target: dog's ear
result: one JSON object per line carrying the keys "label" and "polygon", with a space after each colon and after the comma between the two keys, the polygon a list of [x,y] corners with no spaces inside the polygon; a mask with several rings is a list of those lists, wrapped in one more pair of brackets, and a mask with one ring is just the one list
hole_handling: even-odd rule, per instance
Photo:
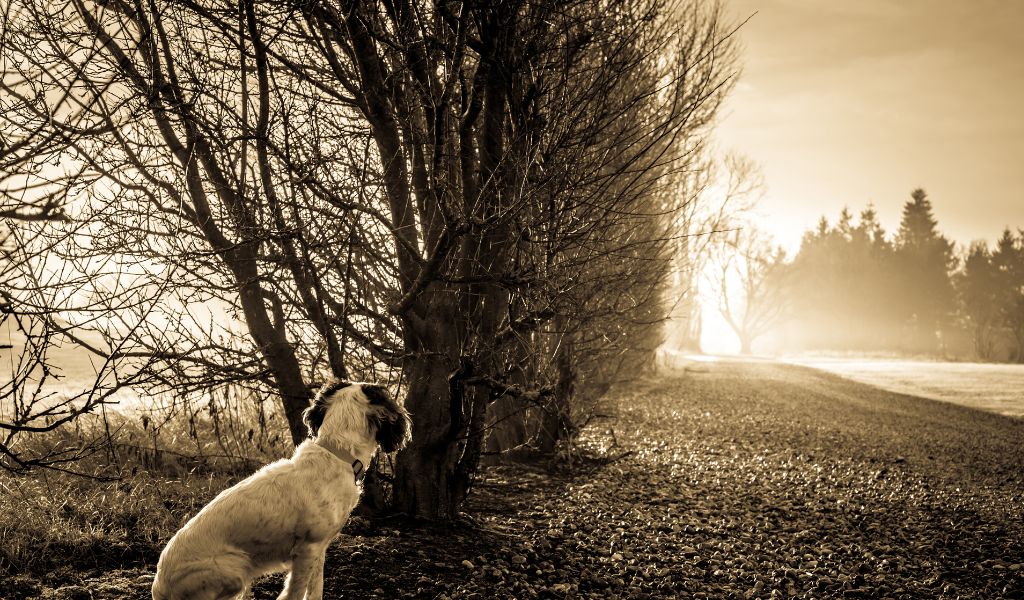
{"label": "dog's ear", "polygon": [[385,406],[389,403],[393,403],[391,396],[385,387],[373,384],[361,384],[361,390],[371,405],[378,406]]}
{"label": "dog's ear", "polygon": [[396,406],[398,412],[370,416],[372,423],[376,428],[376,440],[382,451],[386,453],[392,453],[405,447],[410,439],[411,421],[405,410]]}
{"label": "dog's ear", "polygon": [[303,421],[309,430],[309,437],[316,438],[325,417],[327,410],[327,405],[318,397],[302,414]]}
{"label": "dog's ear", "polygon": [[328,382],[321,387],[314,398],[313,403],[323,401],[329,398],[336,392],[351,385],[351,382],[339,379],[335,379]]}
{"label": "dog's ear", "polygon": [[311,405],[303,412],[302,416],[304,424],[308,427],[310,437],[317,437],[318,433],[326,414],[328,407],[328,399],[336,392],[352,384],[350,382],[339,380],[334,380],[324,385],[317,393],[311,402]]}
{"label": "dog's ear", "polygon": [[367,416],[370,426],[374,429],[376,441],[384,453],[391,453],[401,449],[407,444],[410,438],[411,423],[408,413],[393,400],[385,388],[374,385],[363,385],[362,390],[371,404]]}

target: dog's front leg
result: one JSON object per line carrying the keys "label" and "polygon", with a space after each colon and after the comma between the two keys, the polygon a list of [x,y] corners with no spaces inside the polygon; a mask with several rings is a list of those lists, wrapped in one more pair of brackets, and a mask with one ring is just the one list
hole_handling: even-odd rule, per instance
{"label": "dog's front leg", "polygon": [[284,588],[277,600],[303,600],[305,596],[312,575],[316,567],[321,554],[319,545],[305,545],[295,549],[292,558],[291,569],[286,579]]}
{"label": "dog's front leg", "polygon": [[322,600],[324,577],[324,568],[326,551],[329,544],[325,544],[320,552],[314,569],[309,582],[306,595],[306,600]]}

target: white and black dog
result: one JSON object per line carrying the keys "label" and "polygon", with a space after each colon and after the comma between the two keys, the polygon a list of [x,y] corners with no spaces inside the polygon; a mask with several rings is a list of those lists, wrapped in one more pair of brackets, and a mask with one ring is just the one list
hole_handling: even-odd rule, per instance
{"label": "white and black dog", "polygon": [[221,493],[174,535],[161,554],[152,590],[153,600],[218,600],[246,597],[252,580],[266,573],[289,571],[280,600],[321,600],[325,549],[347,521],[362,492],[361,473],[379,448],[390,453],[402,448],[410,438],[410,418],[382,386],[336,381],[322,387],[303,416],[312,438],[299,445],[292,457],[275,462]]}

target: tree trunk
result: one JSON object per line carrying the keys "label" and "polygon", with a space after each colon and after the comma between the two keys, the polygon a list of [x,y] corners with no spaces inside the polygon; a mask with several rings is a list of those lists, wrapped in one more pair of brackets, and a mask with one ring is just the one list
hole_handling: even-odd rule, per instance
{"label": "tree trunk", "polygon": [[994,358],[995,352],[992,335],[992,328],[988,322],[975,323],[973,339],[975,351],[979,359],[983,361],[990,361]]}
{"label": "tree trunk", "polygon": [[431,520],[449,520],[455,516],[457,500],[452,494],[452,484],[458,457],[451,439],[450,396],[448,376],[452,369],[445,357],[426,355],[415,358],[409,370],[406,406],[412,417],[412,439],[408,447],[398,454],[396,461],[394,498],[397,510],[415,518]]}
{"label": "tree trunk", "polygon": [[[517,197],[522,181],[523,172],[514,168],[528,163],[529,147],[524,145],[527,137],[521,135],[506,146],[505,131],[506,103],[515,86],[509,75],[500,68],[491,68],[485,80],[482,124],[476,144],[480,152],[480,185],[472,187],[480,189],[479,218],[497,221],[488,228],[475,246],[471,256],[481,257],[469,264],[477,265],[478,275],[499,275],[508,271],[511,262],[510,249],[514,247],[514,237],[509,220],[499,218],[503,203]],[[504,376],[514,385],[525,383],[518,369],[508,370],[507,363],[513,363],[523,353],[520,347],[507,347],[496,339],[503,322],[511,323],[515,315],[511,307],[509,290],[495,282],[487,282],[470,288],[469,298],[479,298],[479,329],[480,367],[484,372]],[[526,442],[527,434],[524,419],[525,404],[521,399],[509,396],[493,398],[488,390],[478,390],[478,401],[487,403],[486,418],[482,424],[488,429],[478,433],[488,452],[496,454],[516,447]],[[497,65],[509,65],[511,48],[515,44],[510,33],[515,30],[515,16],[504,6],[484,29],[494,41],[492,61]]]}
{"label": "tree trunk", "polygon": [[[510,396],[505,396],[497,399],[488,407],[486,423],[488,428],[486,443],[487,463],[492,464],[498,461],[500,454],[524,446],[530,439],[530,413],[534,412],[530,404],[521,398]],[[531,383],[523,365],[529,360],[531,349],[524,337],[518,337],[510,344],[508,364],[513,365],[508,375],[509,383],[525,389]],[[509,316],[513,319],[518,315],[513,314]]]}
{"label": "tree trunk", "polygon": [[528,406],[520,399],[512,397],[504,397],[495,401],[489,408],[487,420],[489,432],[486,438],[486,452],[488,456],[487,464],[492,464],[498,461],[498,456],[502,453],[519,448],[527,442],[529,438],[526,420]]}
{"label": "tree trunk", "polygon": [[459,465],[467,444],[463,431],[470,418],[465,399],[457,380],[460,376],[460,348],[455,311],[438,305],[429,310],[430,319],[421,323],[409,337],[411,352],[404,369],[408,386],[405,405],[412,417],[412,438],[410,444],[396,457],[394,499],[396,510],[415,518],[436,521],[452,520],[456,515],[458,507],[464,496],[464,488],[459,481]]}
{"label": "tree trunk", "polygon": [[555,392],[552,400],[546,410],[541,413],[541,419],[538,444],[540,452],[549,455],[553,454],[559,441],[565,438],[568,434],[571,423],[571,409],[577,376],[573,360],[573,345],[567,334],[559,346],[556,357],[556,367],[558,374]]}
{"label": "tree trunk", "polygon": [[695,307],[689,311],[683,335],[678,346],[678,350],[697,353],[701,353],[702,321],[702,315],[699,303],[695,303]]}

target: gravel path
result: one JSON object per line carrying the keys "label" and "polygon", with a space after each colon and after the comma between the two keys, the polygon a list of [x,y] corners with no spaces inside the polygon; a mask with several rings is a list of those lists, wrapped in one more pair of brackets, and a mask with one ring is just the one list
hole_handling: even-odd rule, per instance
{"label": "gravel path", "polygon": [[[406,526],[400,522],[354,520],[328,556],[325,598],[361,597],[484,598],[824,598],[1024,598],[1024,421],[884,391],[807,368],[766,362],[724,362],[635,385],[617,397],[617,416],[589,427],[584,444],[616,460],[602,465],[593,462],[572,474],[552,474],[536,466],[518,465],[489,469],[478,484],[469,507],[472,523],[445,530]],[[83,574],[73,590],[47,587],[45,596],[57,598],[146,598],[148,576],[137,566],[118,573]],[[270,580],[256,587],[256,598],[274,598],[281,580]]]}

